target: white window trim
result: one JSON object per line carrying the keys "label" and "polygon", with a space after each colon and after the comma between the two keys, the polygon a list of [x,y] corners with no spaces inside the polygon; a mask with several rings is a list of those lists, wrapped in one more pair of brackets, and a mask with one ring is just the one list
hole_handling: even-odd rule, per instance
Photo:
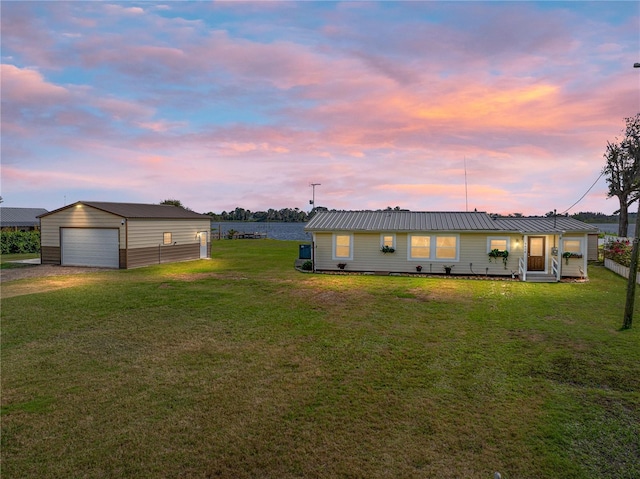
{"label": "white window trim", "polygon": [[[407,235],[407,261],[427,261],[441,263],[459,262],[460,254],[460,234],[424,234],[416,233]],[[430,252],[428,258],[415,258],[411,256],[411,238],[414,236],[430,236]],[[456,249],[455,258],[446,258],[444,259],[436,258],[437,240],[440,237],[456,237]]]}
{"label": "white window trim", "polygon": [[580,244],[580,251],[577,253],[585,256],[585,238],[581,237],[562,237],[561,242],[562,240],[562,250],[564,254],[568,251],[565,248],[565,241],[578,241]]}
{"label": "white window trim", "polygon": [[394,233],[381,233],[380,238],[380,247],[381,249],[384,245],[384,237],[387,236],[391,236],[392,238],[392,243],[391,248],[396,249],[397,249],[396,244],[396,234]]}
{"label": "white window trim", "polygon": [[[346,261],[353,260],[354,237],[353,233],[333,233],[332,238],[332,259],[338,261]],[[336,238],[339,236],[350,236],[349,249],[349,257],[340,257],[336,256]]]}
{"label": "white window trim", "polygon": [[506,250],[510,252],[510,242],[511,238],[507,236],[490,236],[488,237],[487,238],[487,252],[488,254],[491,250],[491,241],[494,240],[506,240]]}
{"label": "white window trim", "polygon": [[[431,260],[433,253],[433,235],[416,233],[414,234],[407,234],[407,261],[422,261]],[[425,236],[430,237],[430,246],[429,257],[414,258],[411,254],[412,252],[412,240],[411,242],[413,236],[418,236],[423,237]]]}

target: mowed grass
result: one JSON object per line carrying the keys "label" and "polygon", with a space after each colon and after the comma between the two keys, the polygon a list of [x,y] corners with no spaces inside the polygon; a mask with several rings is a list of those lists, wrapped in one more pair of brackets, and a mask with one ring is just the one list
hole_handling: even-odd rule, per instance
{"label": "mowed grass", "polygon": [[[627,282],[599,266],[590,266],[588,283],[537,284],[464,279],[303,274],[292,269],[299,243],[267,240],[213,242],[213,259],[123,271],[74,276],[72,286],[54,291],[9,297],[2,300],[2,478],[87,478],[491,478],[496,470],[505,478],[640,478],[640,319],[632,330],[620,331]],[[2,284],[3,293],[22,286],[20,281]],[[28,280],[35,289],[53,279]]]}
{"label": "mowed grass", "polygon": [[26,253],[24,254],[4,254],[0,255],[0,269],[5,269],[27,267],[31,267],[31,265],[26,265],[22,263],[17,263],[13,261],[19,261],[38,258],[40,257],[40,253]]}

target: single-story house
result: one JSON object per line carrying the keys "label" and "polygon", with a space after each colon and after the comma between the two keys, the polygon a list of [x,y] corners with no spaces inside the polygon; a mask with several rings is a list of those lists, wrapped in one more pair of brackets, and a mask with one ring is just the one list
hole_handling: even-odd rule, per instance
{"label": "single-story house", "polygon": [[38,229],[40,224],[38,217],[47,213],[47,209],[41,208],[5,207],[0,207],[0,227],[2,230],[21,231],[29,231]]}
{"label": "single-story house", "polygon": [[62,208],[40,215],[41,241],[41,264],[51,264],[104,267],[126,269],[154,264],[190,260],[210,257],[210,216],[201,214],[171,205],[80,201]]}
{"label": "single-story house", "polygon": [[419,212],[387,210],[383,211],[336,211],[318,212],[305,227],[305,231],[312,233],[312,262],[315,271],[343,271],[386,273],[436,273],[440,274],[506,276],[518,277],[524,281],[557,281],[563,277],[586,277],[589,243],[597,240],[597,228],[569,217],[499,217],[480,212]]}

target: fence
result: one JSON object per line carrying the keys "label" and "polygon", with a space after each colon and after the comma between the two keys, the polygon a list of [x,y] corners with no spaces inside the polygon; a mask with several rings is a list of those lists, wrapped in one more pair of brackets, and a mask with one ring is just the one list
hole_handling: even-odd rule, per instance
{"label": "fence", "polygon": [[[629,267],[624,266],[617,263],[612,260],[605,258],[604,263],[605,267],[610,270],[621,276],[628,279],[629,277]],[[636,273],[636,283],[640,285],[640,273]]]}

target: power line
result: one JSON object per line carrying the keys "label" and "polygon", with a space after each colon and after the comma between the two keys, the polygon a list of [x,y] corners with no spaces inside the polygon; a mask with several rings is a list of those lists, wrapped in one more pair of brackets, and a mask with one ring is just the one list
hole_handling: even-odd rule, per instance
{"label": "power line", "polygon": [[568,208],[559,214],[561,215],[565,214],[581,201],[587,195],[600,179],[604,174],[604,172],[602,172],[592,185],[589,188],[577,201]]}

